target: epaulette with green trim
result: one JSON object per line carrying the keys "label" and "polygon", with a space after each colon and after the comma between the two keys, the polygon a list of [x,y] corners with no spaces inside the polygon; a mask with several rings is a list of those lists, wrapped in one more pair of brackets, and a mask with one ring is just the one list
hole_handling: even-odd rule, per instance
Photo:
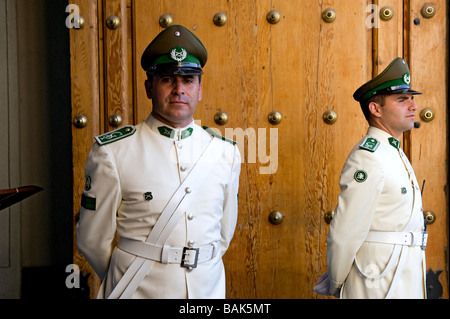
{"label": "epaulette with green trim", "polygon": [[203,126],[204,131],[205,130],[214,136],[215,136],[225,141],[232,143],[234,145],[238,144],[237,143],[236,141],[229,139],[220,135],[210,128],[206,126]]}
{"label": "epaulette with green trim", "polygon": [[366,137],[360,145],[359,147],[362,149],[367,150],[371,152],[375,152],[379,146],[380,144],[380,142],[376,139],[372,137]]}
{"label": "epaulette with green trim", "polygon": [[136,128],[131,125],[127,125],[115,130],[95,137],[95,139],[98,143],[100,145],[104,145],[112,143],[130,136],[132,135],[136,132]]}

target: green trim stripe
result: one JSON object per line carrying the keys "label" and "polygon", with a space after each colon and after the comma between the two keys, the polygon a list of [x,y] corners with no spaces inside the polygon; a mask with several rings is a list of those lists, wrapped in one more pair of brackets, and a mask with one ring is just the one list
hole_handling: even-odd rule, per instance
{"label": "green trim stripe", "polygon": [[232,143],[234,145],[238,144],[237,143],[237,142],[222,136],[218,134],[213,130],[210,128],[206,126],[203,126],[204,131],[205,130],[214,136],[215,136],[223,140],[224,141],[226,141]]}
{"label": "green trim stripe", "polygon": [[397,79],[386,82],[379,86],[371,90],[364,95],[363,94],[362,100],[366,100],[373,96],[373,93],[377,91],[382,90],[389,87],[403,85],[405,84],[404,80],[402,78],[398,78],[400,79]]}

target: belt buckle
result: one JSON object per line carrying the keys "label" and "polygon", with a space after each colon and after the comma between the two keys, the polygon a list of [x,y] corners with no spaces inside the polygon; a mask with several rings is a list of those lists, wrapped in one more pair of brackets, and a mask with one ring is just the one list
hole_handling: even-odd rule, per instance
{"label": "belt buckle", "polygon": [[[180,266],[186,268],[192,269],[197,267],[199,251],[199,248],[195,248],[185,247],[183,249],[182,256],[182,260]],[[189,252],[195,252],[195,256],[196,257],[192,257],[192,254]],[[190,260],[193,258],[194,260],[195,261]],[[191,258],[186,258],[187,256]]]}
{"label": "belt buckle", "polygon": [[426,249],[427,243],[428,233],[427,231],[423,231],[422,234],[422,242],[421,249],[424,250]]}

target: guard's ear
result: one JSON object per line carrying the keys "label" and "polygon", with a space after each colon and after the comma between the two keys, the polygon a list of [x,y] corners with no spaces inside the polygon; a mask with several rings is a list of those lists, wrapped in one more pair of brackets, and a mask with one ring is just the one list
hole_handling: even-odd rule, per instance
{"label": "guard's ear", "polygon": [[150,99],[152,99],[152,83],[150,81],[146,80],[145,81],[145,86],[147,97]]}
{"label": "guard's ear", "polygon": [[370,112],[373,116],[378,118],[381,117],[381,110],[382,106],[379,104],[375,102],[371,102],[368,104],[368,108]]}
{"label": "guard's ear", "polygon": [[204,83],[200,82],[199,87],[198,101],[201,101],[202,100],[203,84]]}

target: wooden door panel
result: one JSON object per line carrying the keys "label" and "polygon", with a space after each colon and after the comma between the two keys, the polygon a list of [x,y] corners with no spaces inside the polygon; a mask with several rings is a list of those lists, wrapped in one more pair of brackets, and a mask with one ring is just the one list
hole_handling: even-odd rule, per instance
{"label": "wooden door panel", "polygon": [[[440,271],[440,275],[429,273],[429,279],[436,282],[429,289],[429,294],[442,295],[443,298],[448,298],[448,215],[449,211],[448,196],[448,91],[448,34],[447,3],[443,0],[432,2],[436,10],[435,16],[429,19],[422,18],[421,9],[427,2],[415,0],[410,3],[410,15],[408,21],[408,61],[411,69],[412,79],[412,87],[424,93],[415,98],[418,108],[416,121],[422,122],[420,128],[415,130],[411,133],[411,161],[420,184],[426,180],[423,192],[423,209],[433,211],[436,216],[436,221],[427,227],[429,238],[426,251],[427,261],[427,270]],[[431,108],[435,113],[435,118],[430,122],[425,122],[420,119],[419,112],[426,108]],[[438,278],[443,290],[439,293],[440,288],[437,283]],[[414,19],[419,19],[420,23],[415,23]]]}
{"label": "wooden door panel", "polygon": [[89,286],[91,287],[89,297],[95,298],[97,288],[100,284],[99,280],[83,256],[78,253],[76,246],[76,235],[75,228],[80,208],[82,190],[85,183],[84,168],[95,135],[100,134],[100,126],[104,126],[100,122],[100,97],[99,95],[100,85],[98,53],[99,41],[97,25],[98,27],[98,7],[96,1],[83,0],[71,1],[71,3],[79,6],[81,16],[85,19],[85,26],[79,29],[71,28],[70,33],[71,75],[71,85],[72,119],[80,115],[86,116],[88,125],[84,128],[79,128],[72,126],[73,181],[73,196],[74,236],[73,244],[74,258],[74,264],[78,265],[82,274],[88,277]]}
{"label": "wooden door panel", "polygon": [[[104,123],[105,131],[110,131],[118,127],[110,124],[110,116],[119,115],[122,119],[123,124],[133,123],[133,109],[129,95],[132,94],[130,83],[130,72],[132,75],[132,69],[128,57],[131,53],[129,43],[129,35],[131,35],[128,31],[129,25],[128,21],[130,9],[127,8],[127,0],[111,0],[107,1],[103,1],[101,25],[102,25],[103,45],[104,97]],[[121,24],[116,28],[112,27],[108,27],[108,23],[113,17],[117,17]]]}

